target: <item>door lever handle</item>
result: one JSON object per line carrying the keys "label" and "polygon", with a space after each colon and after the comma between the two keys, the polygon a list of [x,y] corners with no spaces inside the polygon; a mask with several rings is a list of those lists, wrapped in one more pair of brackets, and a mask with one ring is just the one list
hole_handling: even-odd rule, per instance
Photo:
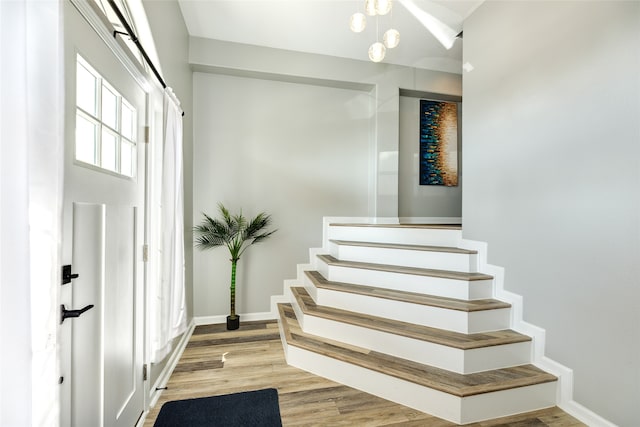
{"label": "door lever handle", "polygon": [[66,318],[76,318],[83,314],[85,312],[89,310],[95,306],[93,304],[89,305],[88,305],[81,309],[77,310],[67,310],[64,305],[60,305],[61,313],[61,319],[60,323],[62,324]]}
{"label": "door lever handle", "polygon": [[78,274],[72,273],[72,266],[70,265],[64,265],[62,268],[62,285],[69,283],[74,279],[78,278],[79,276]]}

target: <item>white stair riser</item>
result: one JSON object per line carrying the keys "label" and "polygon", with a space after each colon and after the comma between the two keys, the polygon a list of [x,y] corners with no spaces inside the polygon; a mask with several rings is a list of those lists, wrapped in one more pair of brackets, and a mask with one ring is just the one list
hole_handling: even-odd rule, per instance
{"label": "white stair riser", "polygon": [[[503,345],[480,348],[471,350],[466,350],[469,352],[469,356],[465,358],[464,373],[469,373],[482,372],[487,370],[504,368],[532,363],[532,341],[525,341],[525,342]],[[486,367],[493,366],[490,368]]]}
{"label": "white stair riser", "polygon": [[417,304],[344,292],[316,288],[308,277],[305,281],[305,288],[318,305],[327,306],[390,319],[462,333],[477,333],[508,329],[510,325],[510,309],[508,308],[469,312]]}
{"label": "white stair riser", "polygon": [[[326,304],[319,304],[320,296],[319,297],[320,292],[324,293],[326,291],[318,289],[308,277],[304,273],[302,280],[303,285],[306,291],[317,304],[322,305],[328,305]],[[284,291],[287,295],[290,291],[286,287]]]}
{"label": "white stair riser", "polygon": [[457,247],[462,238],[462,230],[432,229],[408,228],[362,227],[334,226],[329,226],[327,239],[383,243],[395,243],[421,245],[444,246]]}
{"label": "white stair riser", "polygon": [[465,424],[523,413],[556,406],[557,382],[548,382],[540,384],[524,387],[517,388],[491,393],[474,395],[463,399],[461,411],[461,424]]}
{"label": "white stair riser", "polygon": [[383,398],[433,415],[458,424],[476,422],[544,408],[555,405],[556,383],[549,383],[478,395],[462,398],[425,387],[374,371],[334,359],[290,345],[286,347],[287,362],[291,365],[315,374]]}
{"label": "white stair riser", "polygon": [[329,265],[318,258],[316,268],[327,280],[341,282],[419,293],[465,300],[472,300],[492,298],[492,280],[486,280],[468,281],[385,271]]}
{"label": "white stair riser", "polygon": [[329,337],[333,340],[379,352],[458,373],[465,374],[530,363],[531,350],[528,342],[488,347],[480,349],[464,350],[362,327],[304,314],[293,297],[292,305],[300,325],[304,332],[319,336]]}
{"label": "white stair riser", "polygon": [[458,423],[461,407],[461,398],[425,387],[374,371],[320,355],[316,353],[290,345],[287,350],[287,363],[295,367],[393,402],[416,409],[453,422]]}
{"label": "white stair riser", "polygon": [[477,254],[466,254],[462,253],[430,251],[406,249],[343,245],[330,242],[329,245],[330,254],[336,258],[343,261],[351,261],[411,267],[464,272],[477,272]]}

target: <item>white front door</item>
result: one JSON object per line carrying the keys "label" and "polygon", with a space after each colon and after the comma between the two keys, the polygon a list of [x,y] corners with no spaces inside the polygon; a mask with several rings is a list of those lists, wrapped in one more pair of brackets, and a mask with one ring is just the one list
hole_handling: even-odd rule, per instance
{"label": "white front door", "polygon": [[61,322],[61,425],[66,426],[134,426],[144,409],[143,372],[143,258],[145,152],[143,140],[145,117],[146,93],[70,2],[64,3],[65,25],[65,162],[63,224],[63,263],[72,265],[72,274],[78,274],[68,283],[60,286],[61,312],[65,309],[70,317]]}

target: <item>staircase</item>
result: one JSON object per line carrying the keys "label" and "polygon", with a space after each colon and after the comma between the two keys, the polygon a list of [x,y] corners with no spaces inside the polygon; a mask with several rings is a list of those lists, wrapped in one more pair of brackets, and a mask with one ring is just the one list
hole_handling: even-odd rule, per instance
{"label": "staircase", "polygon": [[287,303],[277,303],[282,341],[288,363],[304,370],[459,424],[465,424],[550,407],[556,404],[557,378],[531,365],[532,339],[510,329],[511,309],[509,304],[493,299],[493,278],[478,271],[477,252],[460,248],[461,226],[423,225],[331,223],[325,231],[324,251],[313,256],[308,266],[300,266],[297,280],[284,286]]}

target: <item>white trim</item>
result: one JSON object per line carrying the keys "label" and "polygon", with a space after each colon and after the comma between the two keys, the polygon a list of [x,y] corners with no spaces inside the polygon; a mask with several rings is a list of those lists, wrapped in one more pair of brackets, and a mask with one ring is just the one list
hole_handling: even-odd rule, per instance
{"label": "white trim", "polygon": [[161,88],[160,84],[155,81],[143,68],[143,66],[134,59],[128,48],[119,38],[115,38],[111,32],[111,24],[105,22],[105,18],[97,13],[93,2],[81,0],[71,0],[71,2],[103,41],[112,51],[114,55],[123,65],[143,89],[147,93],[151,91],[151,86],[156,84],[156,87]]}
{"label": "white trim", "polygon": [[462,217],[399,217],[399,222],[405,224],[462,224]]}
{"label": "white trim", "polygon": [[163,77],[162,66],[157,51],[150,26],[142,0],[127,0],[127,5],[130,13],[135,24],[136,35],[145,49],[145,51],[158,72]]}
{"label": "white trim", "polygon": [[573,400],[572,399],[559,407],[577,419],[592,427],[617,427],[617,425],[607,420],[585,407]]}
{"label": "white trim", "polygon": [[512,329],[532,337],[532,356],[533,364],[546,371],[558,377],[558,388],[557,405],[567,413],[590,426],[615,427],[614,424],[573,400],[573,370],[545,356],[545,344],[546,330],[523,320],[523,297],[504,288],[504,268],[487,263],[488,244],[484,242],[463,239],[460,243],[460,248],[478,250],[478,268],[480,272],[492,275],[494,279],[494,294],[497,299],[510,303],[512,307],[511,313]]}
{"label": "white trim", "polygon": [[[271,320],[275,320],[277,317],[276,313],[270,312],[260,312],[256,313],[250,313],[238,314],[242,321],[254,321]],[[226,323],[226,319],[227,315],[215,315],[213,316],[196,316],[193,320],[196,326],[203,325],[219,324]]]}

